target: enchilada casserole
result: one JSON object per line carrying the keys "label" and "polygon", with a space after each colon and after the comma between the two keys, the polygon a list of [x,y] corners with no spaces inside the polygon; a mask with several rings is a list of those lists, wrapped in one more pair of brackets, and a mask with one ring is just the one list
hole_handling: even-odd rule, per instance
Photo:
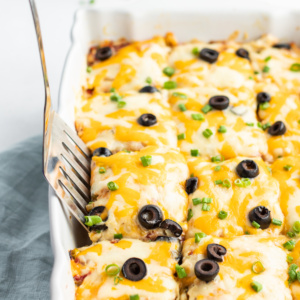
{"label": "enchilada casserole", "polygon": [[91,200],[86,207],[88,214],[85,218],[92,245],[70,251],[72,275],[75,281],[75,299],[124,300],[144,300],[161,299],[166,300],[256,299],[300,300],[300,49],[293,43],[283,43],[268,34],[255,41],[239,43],[234,38],[207,43],[196,40],[179,44],[174,35],[169,33],[164,37],[155,37],[147,41],[129,42],[123,39],[116,41],[103,41],[88,50],[85,81],[75,109],[75,123],[78,134],[92,152],[91,179]]}

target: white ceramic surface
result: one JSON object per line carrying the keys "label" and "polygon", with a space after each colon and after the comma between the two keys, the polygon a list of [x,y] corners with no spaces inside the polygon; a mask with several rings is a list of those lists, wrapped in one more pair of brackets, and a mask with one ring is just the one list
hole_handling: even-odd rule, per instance
{"label": "white ceramic surface", "polygon": [[[256,38],[265,33],[271,33],[281,38],[283,42],[292,40],[300,44],[300,1],[280,3],[270,5],[269,1],[262,0],[243,2],[237,0],[217,1],[211,2],[196,0],[177,0],[169,1],[165,0],[137,1],[123,0],[104,5],[98,5],[77,11],[72,32],[73,41],[64,70],[59,101],[59,113],[70,126],[74,129],[74,99],[78,96],[85,69],[85,56],[91,41],[106,39],[116,39],[122,37],[130,39],[145,39],[157,34],[164,34],[169,31],[174,32],[180,41],[187,41],[193,38],[209,40],[225,39],[236,30],[241,31],[240,38],[247,32],[249,39]],[[55,257],[55,264],[53,270],[51,284],[51,294],[53,300],[65,300],[74,299],[74,287],[70,269],[68,251],[73,248],[89,244],[86,233],[69,214],[50,189],[49,194],[49,202],[51,229],[52,246]]]}

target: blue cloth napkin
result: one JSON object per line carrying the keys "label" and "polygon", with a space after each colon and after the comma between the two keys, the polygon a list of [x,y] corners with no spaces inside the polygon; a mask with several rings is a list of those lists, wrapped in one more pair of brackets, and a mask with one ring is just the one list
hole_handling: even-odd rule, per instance
{"label": "blue cloth napkin", "polygon": [[42,174],[42,137],[34,137],[19,144],[7,151],[0,153],[0,299],[6,299],[10,300],[21,299],[50,299],[50,291],[49,287],[53,258],[50,243],[49,225],[48,204],[48,186]]}

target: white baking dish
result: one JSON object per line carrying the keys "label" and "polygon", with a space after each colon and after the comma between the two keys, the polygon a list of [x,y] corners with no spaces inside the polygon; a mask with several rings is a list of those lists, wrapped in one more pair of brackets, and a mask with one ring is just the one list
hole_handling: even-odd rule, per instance
{"label": "white baking dish", "polygon": [[[129,1],[131,0],[116,1],[112,0],[103,2],[99,0],[98,4],[86,7],[77,11],[72,31],[72,38],[73,42],[66,63],[61,86],[59,101],[59,115],[74,129],[74,101],[79,94],[85,70],[85,58],[88,48],[92,41],[104,39],[117,39],[123,37],[130,39],[146,39],[158,34],[164,35],[168,31],[174,32],[180,41],[187,41],[193,38],[208,40],[226,39],[234,31],[239,30],[241,38],[247,35],[249,39],[256,38],[265,33],[271,33],[281,38],[283,42],[292,40],[300,44],[300,1],[247,1],[232,0],[228,1],[175,0]],[[74,299],[74,286],[71,274],[68,251],[73,248],[86,245],[90,243],[85,232],[80,226],[70,215],[66,209],[57,198],[52,190],[49,190],[49,202],[52,246],[55,258],[55,262],[52,274],[51,285],[52,300],[63,300]]]}

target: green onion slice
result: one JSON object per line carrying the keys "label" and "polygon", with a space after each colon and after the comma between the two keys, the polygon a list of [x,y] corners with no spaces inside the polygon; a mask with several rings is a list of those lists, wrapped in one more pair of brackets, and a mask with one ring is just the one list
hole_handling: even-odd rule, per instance
{"label": "green onion slice", "polygon": [[108,276],[117,276],[115,275],[119,274],[120,270],[120,267],[118,265],[114,264],[109,264],[111,265],[106,266],[105,271]]}
{"label": "green onion slice", "polygon": [[253,263],[251,269],[255,274],[259,274],[263,272],[264,270],[265,272],[265,269],[263,265],[260,261],[257,261]]}

